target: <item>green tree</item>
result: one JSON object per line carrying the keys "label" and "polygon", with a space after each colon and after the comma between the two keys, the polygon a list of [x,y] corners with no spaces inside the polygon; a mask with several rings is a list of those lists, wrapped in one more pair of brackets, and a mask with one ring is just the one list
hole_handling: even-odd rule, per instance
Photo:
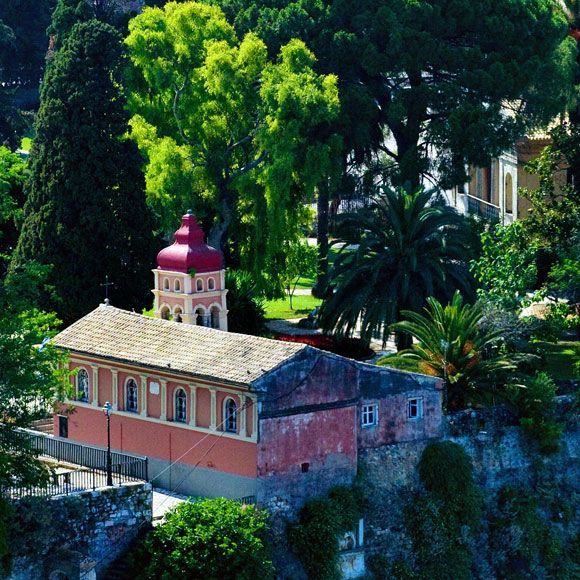
{"label": "green tree", "polygon": [[146,206],[140,156],[134,144],[125,138],[128,119],[119,85],[122,47],[118,33],[107,24],[94,21],[77,24],[49,66],[42,88],[41,105],[36,126],[37,134],[32,150],[23,225],[11,265],[13,275],[31,259],[52,267],[48,283],[56,289],[57,299],[44,292],[40,304],[43,310],[56,310],[65,323],[70,323],[94,308],[103,299],[102,285],[107,274],[115,285],[112,294],[112,301],[121,307],[141,309],[148,300],[150,285],[150,266],[154,261],[151,217]]}
{"label": "green tree", "polygon": [[[0,147],[0,256],[8,257],[16,245],[18,234],[17,224],[20,220],[24,201],[23,187],[27,176],[25,161],[5,147]],[[4,277],[5,269],[0,266],[0,280]]]}
{"label": "green tree", "polygon": [[517,308],[525,298],[526,292],[534,289],[537,278],[537,271],[536,258],[538,251],[538,246],[526,234],[525,226],[518,220],[507,226],[497,225],[482,233],[482,254],[478,259],[471,262],[471,271],[482,287],[478,291],[480,298],[497,302],[511,309]]}
{"label": "green tree", "polygon": [[255,278],[247,271],[227,269],[226,274],[226,279],[228,315],[228,331],[256,336],[261,336],[265,326],[265,313],[264,300],[261,296],[256,284]]}
{"label": "green tree", "polygon": [[203,578],[214,580],[273,578],[273,570],[264,537],[267,529],[266,515],[252,506],[244,506],[235,501],[222,498],[183,502],[166,515],[163,523],[155,528],[146,539],[138,563],[142,567],[138,577],[146,579],[169,578]]}
{"label": "green tree", "polygon": [[442,377],[446,383],[447,397],[447,407],[451,409],[464,408],[467,402],[482,401],[499,380],[502,372],[515,370],[514,362],[505,355],[499,355],[496,349],[490,348],[502,342],[503,328],[498,328],[485,332],[479,327],[484,315],[479,305],[464,304],[463,297],[457,291],[449,304],[445,306],[432,297],[427,298],[427,307],[424,314],[411,311],[403,311],[402,315],[407,319],[392,325],[394,330],[406,333],[419,341],[402,355],[418,361],[418,369],[426,374]]}
{"label": "green tree", "polygon": [[[420,311],[429,295],[448,300],[457,288],[469,293],[472,284],[465,261],[468,230],[464,219],[453,209],[441,202],[433,199],[433,191],[420,190],[410,193],[402,188],[385,190],[370,207],[345,218],[340,227],[337,243],[342,245],[331,272],[332,295],[323,302],[320,312],[321,326],[329,331],[350,335],[360,326],[361,337],[368,341],[378,333],[386,343],[392,324],[400,319],[402,310]],[[399,349],[409,346],[408,336],[398,333],[396,338]]]}
{"label": "green tree", "polygon": [[[342,139],[343,149],[335,159],[343,178],[319,187],[318,235],[321,256],[319,281],[324,279],[327,260],[327,215],[329,199],[352,194],[350,185],[363,168],[377,167],[381,174],[387,168],[390,176],[416,190],[423,177],[439,180],[442,186],[465,182],[464,163],[483,164],[507,148],[531,126],[551,120],[554,114],[563,110],[571,90],[575,53],[572,39],[566,39],[566,20],[556,3],[546,0],[489,0],[481,3],[468,0],[434,0],[407,2],[392,0],[208,0],[221,6],[240,34],[253,30],[268,44],[271,55],[292,38],[302,38],[317,56],[317,72],[338,75],[341,111],[332,128]],[[505,116],[505,105],[512,110]],[[433,157],[433,146],[439,152]]]}
{"label": "green tree", "polygon": [[289,297],[290,309],[293,310],[292,300],[298,283],[301,277],[314,277],[316,273],[317,258],[318,252],[317,248],[308,244],[306,240],[299,240],[298,242],[291,244],[286,254],[286,267],[283,278],[283,283]]}
{"label": "green tree", "polygon": [[283,247],[301,237],[300,227],[308,218],[303,202],[311,196],[316,185],[329,172],[335,145],[327,131],[339,108],[335,77],[316,75],[313,69],[315,59],[302,42],[293,41],[283,46],[276,61],[269,60],[264,43],[255,34],[248,34],[240,41],[219,8],[192,2],[179,4],[172,1],[164,7],[147,9],[130,23],[130,34],[126,41],[133,66],[130,106],[133,113],[132,134],[147,159],[146,176],[149,203],[161,217],[164,227],[170,228],[185,205],[192,205],[209,228],[209,243],[225,251],[229,264],[241,260],[242,266],[280,291],[280,275],[284,269]]}

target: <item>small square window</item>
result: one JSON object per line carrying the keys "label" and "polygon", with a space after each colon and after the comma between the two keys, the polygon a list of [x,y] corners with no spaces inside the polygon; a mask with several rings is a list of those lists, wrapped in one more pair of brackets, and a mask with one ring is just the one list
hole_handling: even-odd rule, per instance
{"label": "small square window", "polygon": [[361,420],[361,425],[364,429],[364,427],[369,427],[374,426],[378,424],[378,404],[370,404],[362,406]]}
{"label": "small square window", "polygon": [[419,419],[423,417],[423,398],[412,398],[408,400],[408,419]]}

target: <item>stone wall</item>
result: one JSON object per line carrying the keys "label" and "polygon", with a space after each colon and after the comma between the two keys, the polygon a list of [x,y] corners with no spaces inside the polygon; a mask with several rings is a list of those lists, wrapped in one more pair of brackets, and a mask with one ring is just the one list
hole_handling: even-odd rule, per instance
{"label": "stone wall", "polygon": [[152,489],[150,484],[134,483],[112,488],[104,488],[72,495],[45,499],[41,498],[25,498],[14,502],[15,513],[10,532],[10,546],[13,562],[10,578],[14,580],[42,580],[63,577],[57,574],[62,573],[69,578],[82,578],[88,580],[103,570],[123,552],[137,535],[152,523]]}
{"label": "stone wall", "polygon": [[[519,428],[515,426],[493,426],[480,417],[473,415],[473,417],[451,418],[444,439],[456,442],[465,449],[472,459],[476,481],[488,497],[504,485],[511,484],[519,487],[532,482],[540,466],[554,481],[565,484],[568,488],[580,491],[580,438],[577,430],[572,429],[564,433],[560,453],[543,458],[533,451]],[[365,516],[367,554],[380,553],[392,560],[410,552],[410,544],[405,532],[404,508],[419,486],[417,467],[421,454],[430,441],[418,441],[367,449],[359,450],[359,466],[363,470],[365,485],[371,506]]]}

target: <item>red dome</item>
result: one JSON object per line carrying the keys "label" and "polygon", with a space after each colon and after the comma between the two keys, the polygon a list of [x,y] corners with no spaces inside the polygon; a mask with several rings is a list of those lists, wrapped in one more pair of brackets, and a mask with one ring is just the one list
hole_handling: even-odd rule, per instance
{"label": "red dome", "polygon": [[188,273],[193,269],[198,273],[217,271],[223,269],[223,256],[221,252],[204,243],[204,234],[190,210],[186,215],[182,216],[181,227],[175,232],[175,242],[170,246],[160,251],[157,257],[158,268],[164,270]]}

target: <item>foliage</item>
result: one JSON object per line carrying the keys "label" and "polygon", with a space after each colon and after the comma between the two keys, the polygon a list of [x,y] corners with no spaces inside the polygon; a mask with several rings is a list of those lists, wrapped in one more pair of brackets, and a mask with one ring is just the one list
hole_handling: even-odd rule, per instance
{"label": "foliage", "polygon": [[357,521],[362,516],[363,500],[358,489],[341,486],[337,486],[330,491],[328,497],[309,500],[300,510],[298,523],[290,526],[288,530],[288,537],[291,548],[304,567],[309,579],[331,580],[340,577],[338,570],[339,539],[340,535],[354,529]]}
{"label": "foliage", "polygon": [[125,139],[128,118],[120,90],[122,47],[118,33],[106,24],[93,20],[75,26],[61,50],[57,52],[48,69],[42,86],[41,105],[36,126],[37,134],[32,150],[23,225],[11,265],[12,274],[32,259],[52,268],[48,281],[57,291],[58,301],[45,293],[39,304],[44,310],[56,310],[66,324],[76,320],[96,306],[104,295],[102,285],[107,274],[113,282],[112,302],[119,307],[141,309],[149,294],[150,266],[154,259],[153,222],[145,204],[144,188],[139,152],[133,143]]}
{"label": "foliage", "polygon": [[270,60],[264,43],[252,32],[239,40],[219,8],[192,2],[180,3],[170,2],[163,9],[150,8],[131,21],[127,40],[132,66],[130,108],[133,113],[132,134],[147,160],[146,171],[148,202],[161,217],[164,227],[170,227],[185,206],[191,206],[209,228],[209,243],[225,251],[228,261],[251,271],[262,286],[272,294],[282,292],[280,277],[285,268],[285,249],[301,237],[301,228],[310,215],[302,202],[311,197],[318,182],[327,175],[335,146],[327,126],[336,117],[339,107],[335,77],[318,75],[313,70],[315,58],[302,42],[295,40],[283,46],[275,60]]}
{"label": "foliage", "polygon": [[419,361],[408,357],[395,354],[389,354],[377,360],[376,364],[379,366],[383,366],[393,368],[404,371],[419,373],[421,373],[421,369],[419,367]]}
{"label": "foliage", "polygon": [[547,284],[550,291],[569,299],[573,303],[580,302],[580,236],[577,236],[573,241],[572,247],[558,254],[558,262],[552,266],[549,275]]}
{"label": "foliage", "polygon": [[464,408],[465,404],[476,399],[482,400],[483,396],[495,388],[500,378],[497,374],[515,370],[514,356],[503,355],[493,348],[499,342],[503,332],[501,328],[486,332],[480,329],[479,324],[483,317],[480,305],[465,304],[460,293],[456,292],[450,303],[445,307],[434,298],[427,298],[428,307],[424,309],[425,314],[403,310],[402,315],[408,319],[393,325],[394,329],[407,333],[419,342],[401,354],[418,361],[418,366],[421,372],[443,378],[446,384],[447,394],[447,405],[449,409]]}
{"label": "foliage", "polygon": [[[433,198],[433,191],[419,190],[412,192],[399,188],[394,190],[386,189],[374,201],[372,206],[343,218],[336,243],[342,245],[341,253],[336,257],[331,274],[332,295],[323,302],[320,313],[321,326],[340,335],[351,335],[360,326],[361,337],[368,341],[379,333],[385,344],[391,330],[391,325],[400,319],[402,310],[420,311],[429,295],[448,300],[457,288],[469,292],[471,280],[463,260],[465,253],[463,242],[467,233],[464,220],[455,210]],[[398,348],[406,346],[409,342],[398,336]]]}
{"label": "foliage", "polygon": [[[16,243],[18,234],[18,224],[21,218],[22,208],[24,201],[23,187],[27,174],[25,161],[5,147],[0,147],[0,255],[7,255],[11,253]],[[0,271],[0,278],[3,278],[3,267]]]}
{"label": "foliage", "polygon": [[228,270],[226,273],[226,279],[228,315],[228,331],[259,336],[263,333],[265,325],[265,313],[264,302],[257,291],[256,284],[250,273],[241,271]]}
{"label": "foliage", "polygon": [[537,446],[541,453],[551,453],[559,450],[559,441],[564,427],[555,419],[555,397],[557,388],[551,376],[544,372],[538,372],[535,376],[530,378],[522,385],[512,385],[511,390],[512,400],[516,407],[520,418],[520,423],[524,431]]}
{"label": "foliage", "polygon": [[[370,152],[393,159],[397,165],[399,181],[418,188],[421,174],[441,174],[446,181],[461,183],[464,162],[483,165],[489,159],[509,147],[525,128],[539,121],[548,121],[564,107],[571,92],[575,54],[573,40],[566,37],[567,23],[557,6],[543,0],[491,1],[477,4],[466,0],[435,0],[402,3],[396,0],[213,0],[221,6],[240,32],[256,30],[273,53],[290,38],[302,38],[319,58],[319,70],[336,74],[340,79],[341,114],[336,123],[343,140],[345,153],[353,151],[357,163],[368,159]],[[396,150],[392,152],[383,140],[388,132],[396,143]],[[519,103],[509,114],[502,112],[506,103]],[[437,157],[429,158],[430,145],[439,150]]]}
{"label": "foliage", "polygon": [[490,540],[496,572],[507,578],[553,577],[573,579],[574,574],[565,573],[565,569],[571,567],[571,562],[565,562],[567,557],[564,551],[564,543],[560,533],[543,517],[537,496],[530,490],[506,486],[497,495],[495,512],[490,522]]}
{"label": "foliage", "polygon": [[478,292],[481,297],[491,301],[495,301],[507,308],[514,309],[523,302],[526,292],[534,288],[537,276],[536,257],[538,249],[537,244],[529,239],[524,226],[522,222],[518,220],[507,226],[495,225],[482,235],[482,254],[480,258],[471,262],[471,268],[475,277],[480,283],[482,287]]}
{"label": "foliage", "polygon": [[422,454],[419,465],[419,474],[425,490],[416,495],[406,509],[406,525],[417,561],[419,578],[442,578],[465,579],[470,578],[471,558],[468,538],[478,525],[481,514],[482,502],[482,494],[474,482],[472,464],[469,457],[460,445],[450,442],[439,442],[428,445]]}
{"label": "foliage", "polygon": [[528,163],[526,169],[539,177],[539,186],[537,190],[523,189],[520,193],[529,200],[531,207],[523,223],[523,227],[528,236],[545,248],[551,249],[557,253],[563,250],[570,249],[580,234],[580,188],[566,184],[557,186],[555,178],[564,172],[562,165],[570,165],[574,157],[580,157],[580,146],[577,141],[579,135],[577,135],[572,149],[566,142],[572,137],[570,126],[562,124],[551,131],[553,143],[543,149],[540,155]]}
{"label": "foliage", "polygon": [[301,277],[312,277],[316,275],[316,271],[318,251],[316,246],[310,246],[306,240],[299,240],[289,246],[286,256],[286,267],[283,278],[283,283],[290,300],[290,309],[293,310],[292,300],[298,283]]}
{"label": "foliage", "polygon": [[213,579],[249,579],[273,577],[273,567],[269,558],[264,538],[267,528],[266,515],[252,506],[244,506],[236,501],[219,498],[185,502],[178,505],[166,515],[164,523],[154,528],[144,543],[142,564],[143,568],[138,577],[146,579],[191,577]]}

